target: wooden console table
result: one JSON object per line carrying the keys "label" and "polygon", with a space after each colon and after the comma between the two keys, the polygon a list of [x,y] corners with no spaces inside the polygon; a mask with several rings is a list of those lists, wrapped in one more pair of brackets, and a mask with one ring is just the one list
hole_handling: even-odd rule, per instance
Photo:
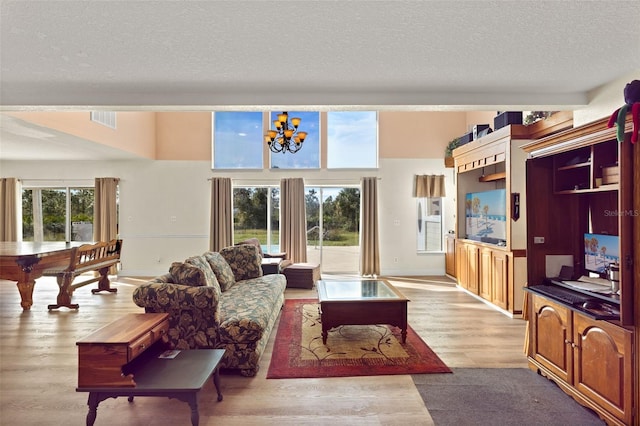
{"label": "wooden console table", "polygon": [[127,396],[130,403],[137,396],[160,396],[178,399],[188,403],[191,409],[191,424],[195,426],[199,424],[197,394],[212,375],[217,392],[217,400],[222,401],[219,383],[219,373],[218,366],[225,352],[221,349],[208,349],[176,351],[169,357],[163,355],[166,348],[161,341],[168,331],[168,314],[130,314],[100,329],[77,342],[79,359],[77,392],[89,392],[88,401],[89,410],[85,421],[88,426],[94,425],[98,404],[108,398]]}

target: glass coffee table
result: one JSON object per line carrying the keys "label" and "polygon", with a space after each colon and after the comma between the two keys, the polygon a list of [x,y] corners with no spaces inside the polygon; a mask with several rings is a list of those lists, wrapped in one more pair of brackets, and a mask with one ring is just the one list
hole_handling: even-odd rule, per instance
{"label": "glass coffee table", "polygon": [[319,280],[317,286],[322,326],[322,333],[323,345],[327,342],[328,330],[341,325],[354,325],[387,324],[401,328],[402,343],[406,343],[407,329],[407,304],[409,300],[393,286],[385,280],[377,279],[364,280],[343,281],[335,280]]}

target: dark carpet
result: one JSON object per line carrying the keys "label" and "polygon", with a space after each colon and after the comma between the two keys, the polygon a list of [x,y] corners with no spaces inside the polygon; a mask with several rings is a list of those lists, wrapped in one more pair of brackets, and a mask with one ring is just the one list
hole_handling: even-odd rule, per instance
{"label": "dark carpet", "polygon": [[527,426],[531,425],[568,426],[576,425],[585,426],[606,424],[594,412],[578,404],[551,381],[526,368],[488,369],[452,368],[454,374],[415,374],[412,378],[436,426],[493,425],[505,426],[510,425]]}

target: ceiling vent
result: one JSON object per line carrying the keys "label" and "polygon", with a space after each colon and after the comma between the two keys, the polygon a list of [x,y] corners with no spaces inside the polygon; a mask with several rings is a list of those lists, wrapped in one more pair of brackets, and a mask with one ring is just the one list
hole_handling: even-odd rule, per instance
{"label": "ceiling vent", "polygon": [[93,111],[92,110],[90,120],[113,129],[116,129],[116,112],[112,111]]}

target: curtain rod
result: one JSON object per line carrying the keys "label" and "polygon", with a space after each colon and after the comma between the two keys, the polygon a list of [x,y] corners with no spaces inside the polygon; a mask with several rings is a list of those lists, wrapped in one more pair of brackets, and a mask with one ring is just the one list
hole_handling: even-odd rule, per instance
{"label": "curtain rod", "polygon": [[[316,182],[345,182],[345,179],[309,179],[309,181]],[[237,179],[231,178],[233,182],[233,180],[247,182],[251,182],[255,181],[260,182],[265,182],[271,181],[268,179],[255,179],[257,178],[252,179],[250,178],[246,179],[242,178],[243,179]],[[209,182],[215,178],[206,178]],[[377,176],[377,180],[382,180],[382,178]]]}
{"label": "curtain rod", "polygon": [[42,179],[22,178],[18,178],[18,180],[26,181],[62,181],[60,182],[69,181],[90,180],[92,181],[96,178],[66,178],[62,179],[58,178],[46,179]]}

